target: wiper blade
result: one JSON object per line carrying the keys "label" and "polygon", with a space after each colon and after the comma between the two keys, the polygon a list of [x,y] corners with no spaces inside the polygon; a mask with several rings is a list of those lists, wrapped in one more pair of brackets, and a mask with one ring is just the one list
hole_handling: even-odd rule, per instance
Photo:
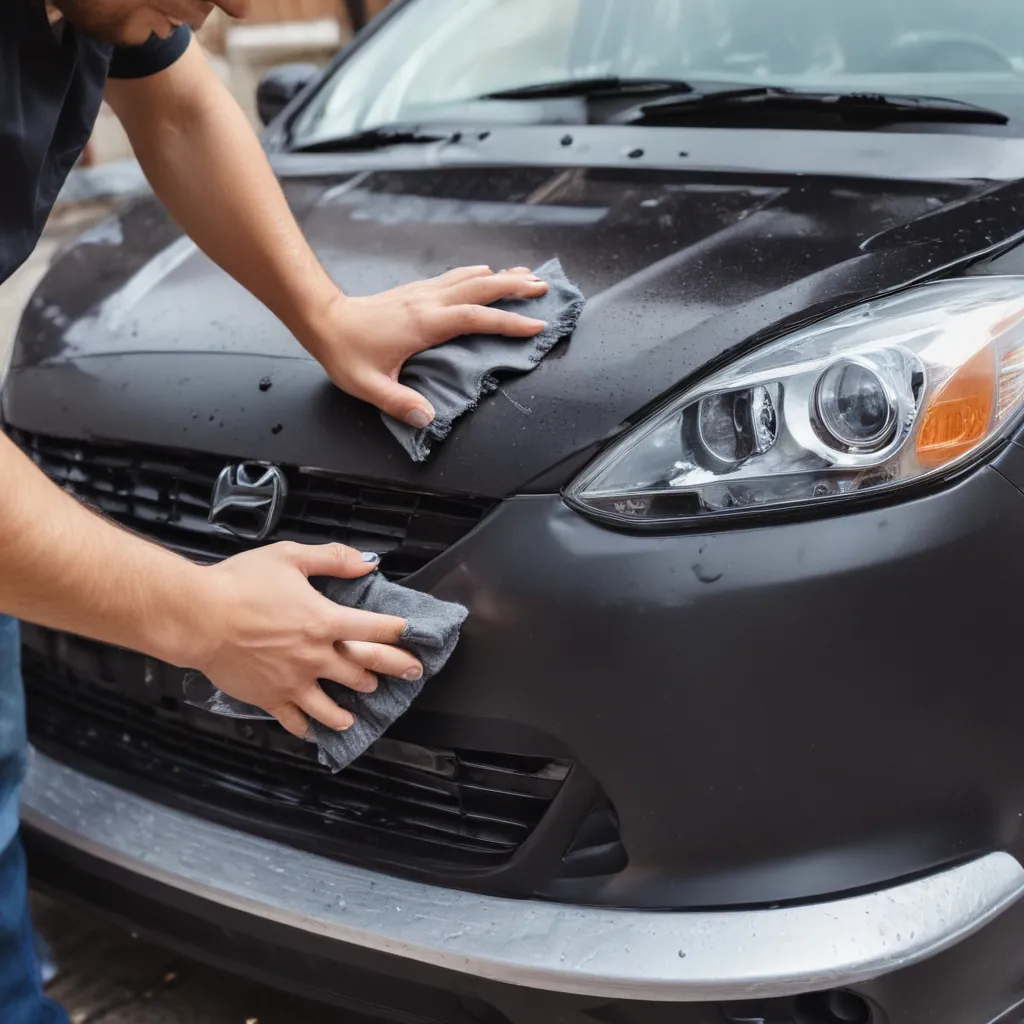
{"label": "wiper blade", "polygon": [[370,151],[396,145],[415,145],[436,143],[452,140],[453,133],[432,133],[422,131],[416,128],[396,127],[384,127],[363,130],[352,134],[313,140],[305,143],[300,142],[292,147],[292,151],[309,153],[322,152]]}
{"label": "wiper blade", "polygon": [[486,94],[478,98],[485,100],[526,100],[575,97],[590,98],[628,96],[648,94],[687,94],[693,91],[693,87],[685,81],[663,78],[633,78],[614,76],[579,78],[528,85]]}
{"label": "wiper blade", "polygon": [[810,117],[831,116],[841,120],[883,123],[926,121],[941,123],[1008,124],[1010,118],[1002,112],[960,100],[926,96],[906,96],[871,93],[815,93],[777,87],[750,87],[699,93],[643,104],[619,113],[613,120],[618,124],[676,124],[709,115],[740,114],[747,110],[755,110],[761,114],[806,115]]}

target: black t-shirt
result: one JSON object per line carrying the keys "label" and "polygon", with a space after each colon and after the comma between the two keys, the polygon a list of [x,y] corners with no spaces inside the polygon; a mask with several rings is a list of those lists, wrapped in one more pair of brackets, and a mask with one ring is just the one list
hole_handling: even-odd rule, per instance
{"label": "black t-shirt", "polygon": [[177,30],[165,40],[156,37],[139,47],[116,48],[85,36],[62,20],[51,26],[42,0],[0,0],[0,283],[22,264],[35,246],[55,200],[69,172],[88,141],[100,108],[107,77],[138,78],[154,74],[172,65],[187,48],[191,34],[187,27]]}

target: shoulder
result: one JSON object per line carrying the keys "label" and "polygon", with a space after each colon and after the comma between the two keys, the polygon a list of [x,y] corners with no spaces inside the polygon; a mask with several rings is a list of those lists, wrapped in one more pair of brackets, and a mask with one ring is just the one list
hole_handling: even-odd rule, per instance
{"label": "shoulder", "polygon": [[191,30],[186,26],[174,30],[165,40],[153,35],[144,45],[128,47],[114,47],[109,66],[109,77],[125,79],[141,78],[156,74],[171,66],[180,58],[187,48],[191,39]]}

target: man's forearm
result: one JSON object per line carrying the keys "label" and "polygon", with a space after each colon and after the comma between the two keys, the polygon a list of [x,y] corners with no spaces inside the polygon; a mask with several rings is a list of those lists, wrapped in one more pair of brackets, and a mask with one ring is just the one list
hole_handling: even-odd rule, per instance
{"label": "man's forearm", "polygon": [[174,218],[206,254],[276,314],[342,390],[417,428],[425,428],[435,415],[427,399],[398,380],[405,361],[423,350],[468,333],[502,334],[512,337],[535,337],[546,325],[541,321],[491,306],[500,300],[538,298],[548,286],[523,266],[495,274],[489,266],[455,268],[430,280],[410,283],[377,295],[345,297],[326,273],[301,232],[251,126],[194,41],[174,65],[148,78],[108,82],[107,97],[123,123],[149,182]]}
{"label": "man's forearm", "polygon": [[0,495],[0,613],[134,649],[177,664],[187,661],[201,610],[200,567],[123,530],[89,511],[49,481],[4,435],[0,434],[0,476],[6,481]]}
{"label": "man's forearm", "polygon": [[315,348],[316,322],[339,293],[300,231],[257,138],[239,106],[214,73],[195,40],[177,64],[160,75],[142,81],[108,82],[107,97],[125,126],[143,170],[156,193],[176,221],[207,255],[273,311],[306,347]]}

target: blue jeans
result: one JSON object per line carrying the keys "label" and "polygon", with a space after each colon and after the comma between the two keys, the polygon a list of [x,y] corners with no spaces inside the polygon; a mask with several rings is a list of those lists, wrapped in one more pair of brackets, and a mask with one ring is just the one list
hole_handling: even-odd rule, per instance
{"label": "blue jeans", "polygon": [[17,621],[0,615],[0,1020],[5,1024],[67,1024],[68,1018],[62,1009],[44,995],[29,914],[27,879],[24,853],[18,837],[18,795],[26,768],[28,751],[24,699],[20,669],[20,641]]}

